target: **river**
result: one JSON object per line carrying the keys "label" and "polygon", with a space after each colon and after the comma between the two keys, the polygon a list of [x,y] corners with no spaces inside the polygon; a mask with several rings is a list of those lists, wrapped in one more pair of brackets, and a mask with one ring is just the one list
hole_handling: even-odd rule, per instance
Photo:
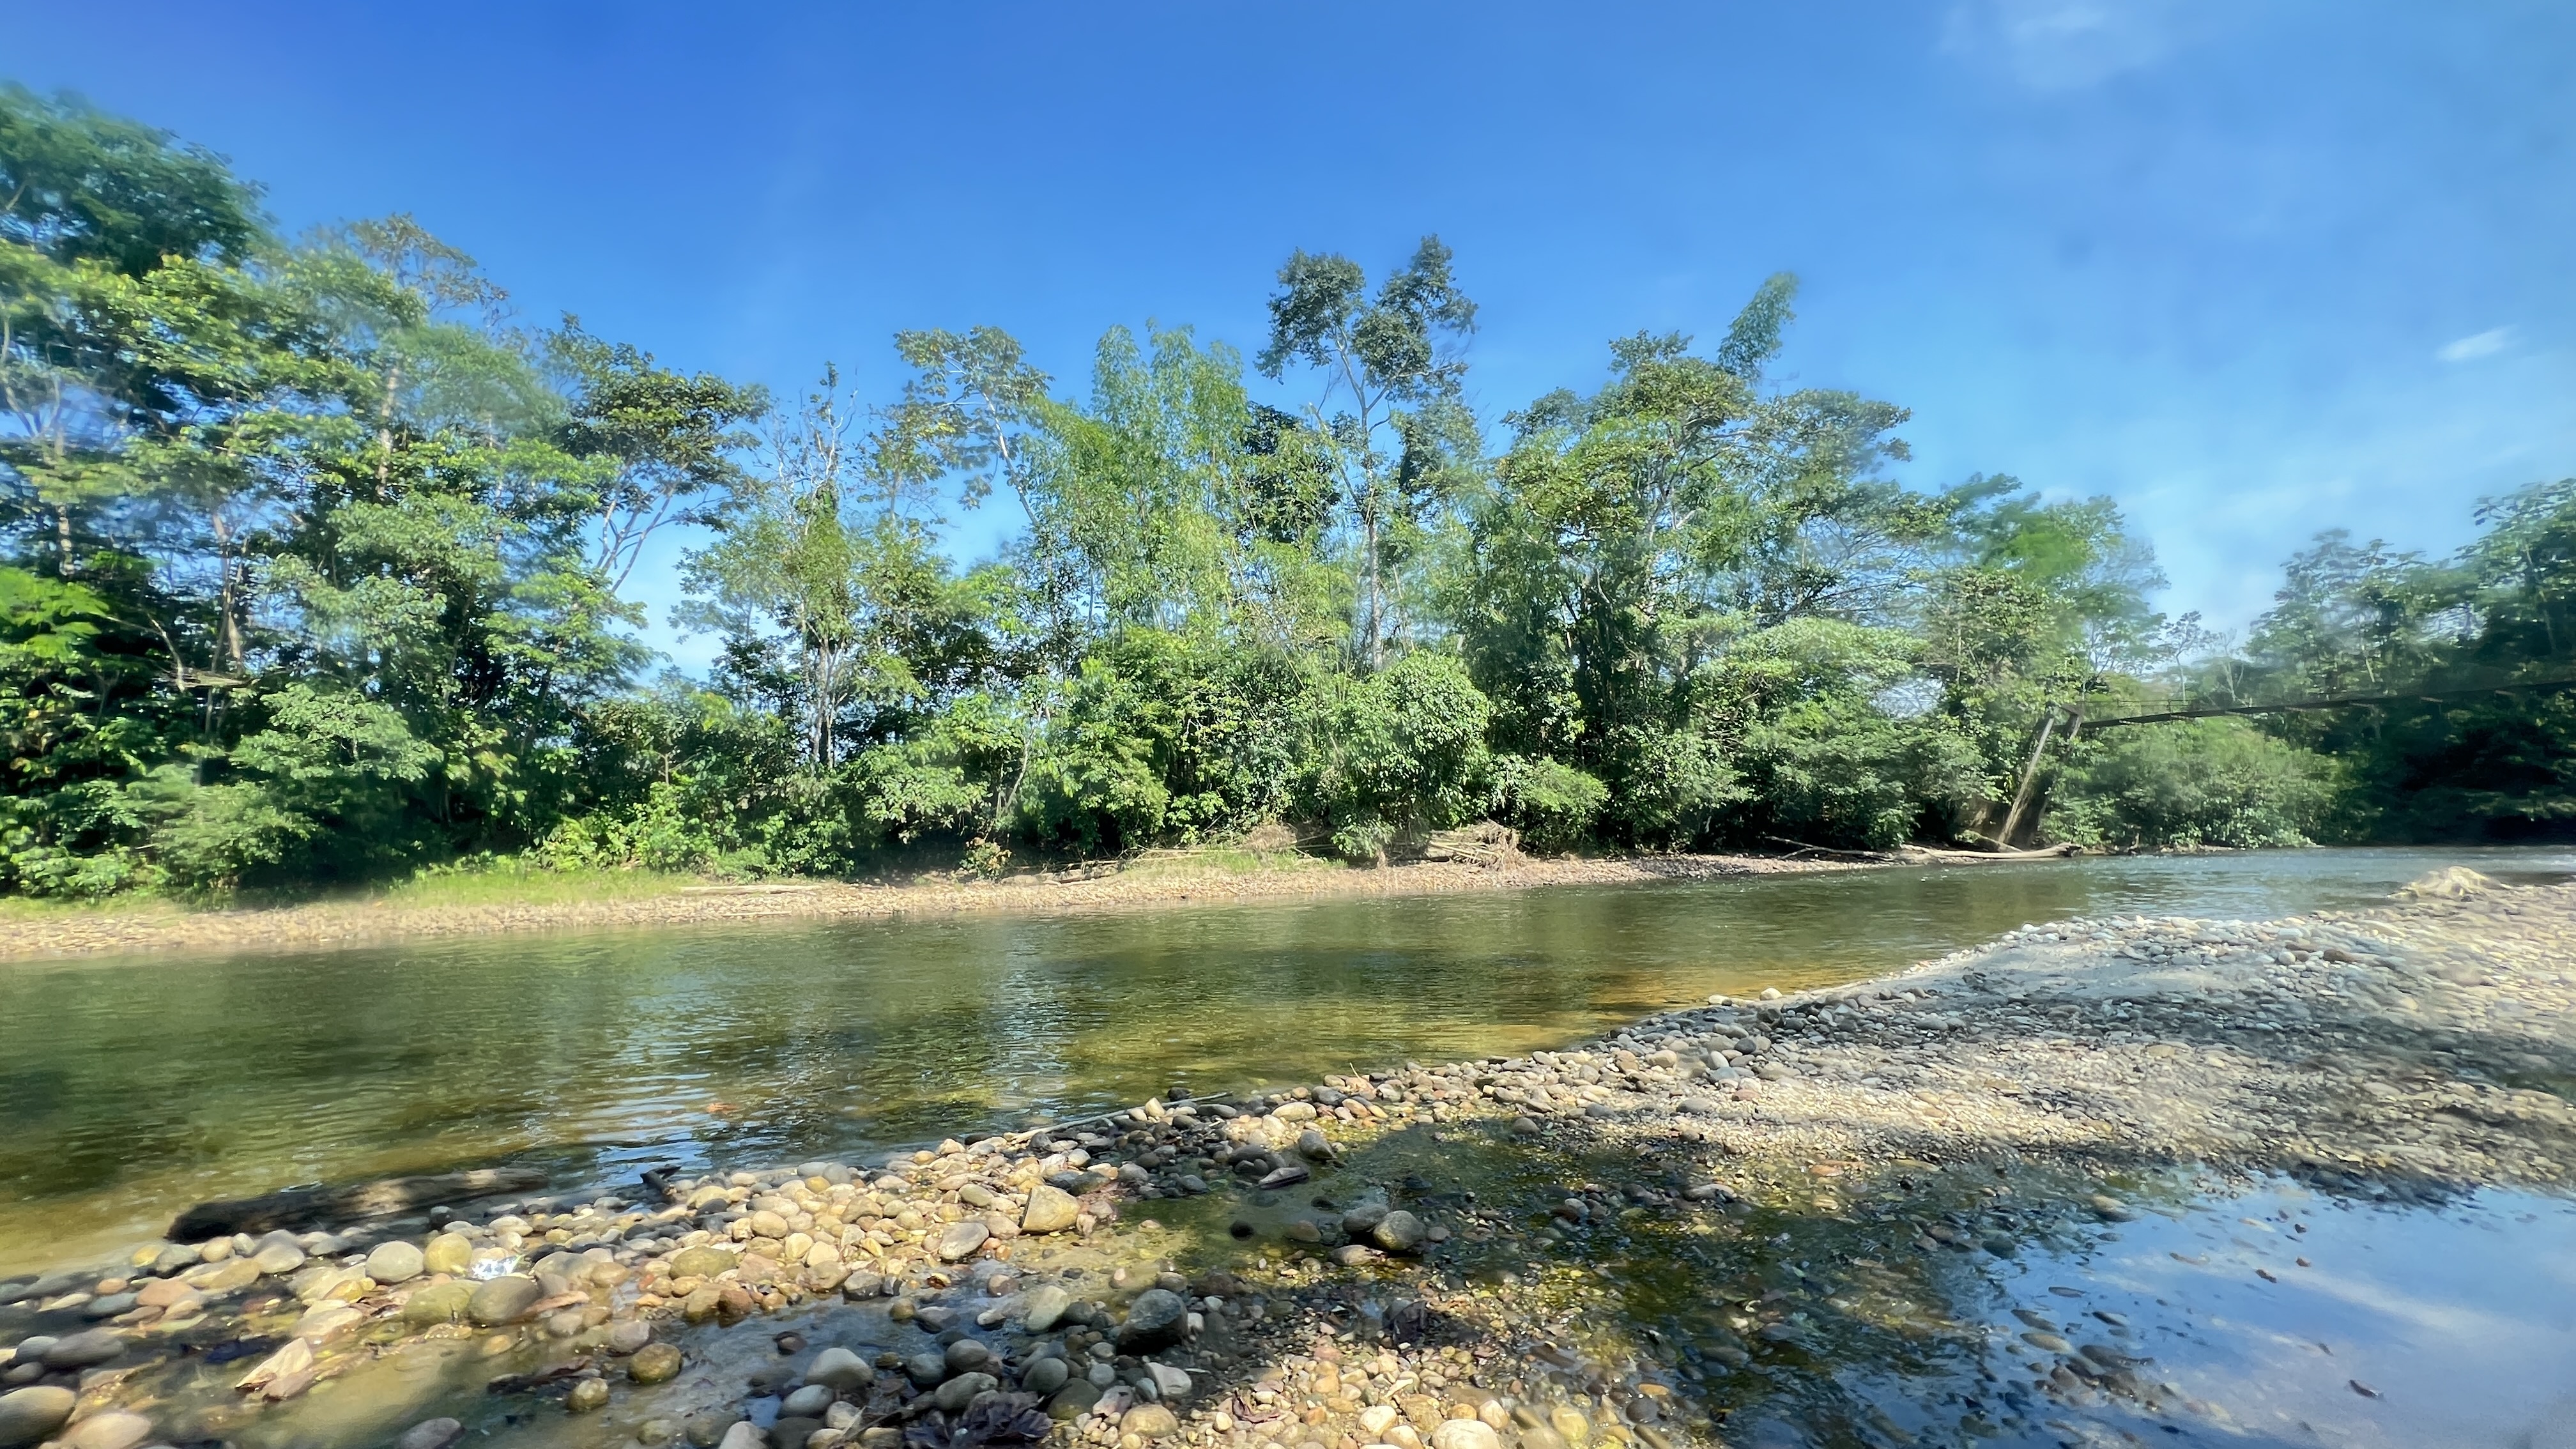
{"label": "river", "polygon": [[1562,1043],[1676,1002],[1864,978],[2047,918],[2123,913],[2259,917],[2370,904],[2421,872],[2453,863],[2524,878],[2576,871],[2569,851],[2410,849],[2279,852],[1770,876],[1704,883],[1039,916],[780,923],[459,939],[326,951],[100,958],[0,964],[0,1270],[49,1265],[152,1238],[181,1206],[290,1185],[509,1162],[542,1166],[566,1184],[626,1176],[647,1163],[743,1165],[862,1153],[951,1133],[1080,1115],[1182,1085],[1202,1094],[1387,1062],[1518,1052]]}

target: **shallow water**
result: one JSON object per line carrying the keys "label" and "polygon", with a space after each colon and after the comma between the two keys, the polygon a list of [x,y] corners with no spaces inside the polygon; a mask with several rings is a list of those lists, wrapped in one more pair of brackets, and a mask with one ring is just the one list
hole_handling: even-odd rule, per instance
{"label": "shallow water", "polygon": [[2576,863],[2565,851],[2396,850],[2304,852],[1878,871],[1653,886],[1173,909],[1064,917],[777,923],[467,939],[323,952],[113,958],[0,965],[0,1269],[47,1265],[151,1237],[183,1205],[297,1184],[512,1161],[544,1165],[569,1184],[660,1162],[741,1165],[855,1153],[941,1134],[1093,1112],[1184,1083],[1201,1094],[1386,1062],[1529,1051],[1706,994],[1822,984],[1892,970],[2030,921],[2121,912],[2255,917],[2367,905],[2423,871],[2460,862],[2498,873],[2566,875]]}

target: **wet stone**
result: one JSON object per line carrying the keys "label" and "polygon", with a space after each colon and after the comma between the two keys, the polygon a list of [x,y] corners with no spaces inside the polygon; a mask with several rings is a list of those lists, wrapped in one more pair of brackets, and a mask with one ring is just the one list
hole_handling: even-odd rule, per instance
{"label": "wet stone", "polygon": [[1079,1215],[1079,1203],[1073,1195],[1056,1186],[1041,1183],[1031,1189],[1020,1227],[1025,1233],[1051,1233],[1073,1227]]}
{"label": "wet stone", "polygon": [[677,1376],[683,1365],[683,1355],[676,1346],[664,1343],[649,1343],[635,1352],[628,1364],[628,1376],[635,1383],[645,1385],[663,1383]]}
{"label": "wet stone", "polygon": [[936,1241],[936,1253],[943,1261],[956,1262],[969,1257],[981,1250],[990,1236],[990,1228],[979,1219],[967,1219],[950,1225],[942,1231]]}
{"label": "wet stone", "polygon": [[1070,1367],[1063,1359],[1050,1357],[1037,1360],[1029,1365],[1021,1376],[1021,1387],[1027,1392],[1043,1396],[1050,1395],[1065,1386],[1070,1377]]}
{"label": "wet stone", "polygon": [[60,1443],[68,1449],[134,1449],[152,1437],[152,1423],[147,1417],[131,1412],[112,1410],[93,1414],[73,1425],[61,1437]]}
{"label": "wet stone", "polygon": [[566,1402],[568,1410],[578,1413],[592,1412],[605,1407],[610,1399],[610,1389],[605,1380],[597,1378],[584,1378],[577,1381],[568,1393]]}
{"label": "wet stone", "polygon": [[471,1266],[473,1249],[472,1240],[461,1234],[445,1233],[432,1237],[424,1247],[422,1271],[431,1274],[461,1274]]}
{"label": "wet stone", "polygon": [[829,1386],[818,1383],[809,1383],[786,1396],[781,1406],[781,1415],[796,1417],[821,1417],[835,1400],[835,1391]]}
{"label": "wet stone", "polygon": [[826,1386],[837,1393],[849,1393],[867,1386],[873,1378],[873,1369],[867,1362],[847,1348],[831,1347],[820,1351],[806,1371],[805,1376],[810,1383]]}
{"label": "wet stone", "polygon": [[421,1275],[425,1267],[425,1256],[422,1250],[406,1241],[394,1240],[379,1245],[370,1252],[365,1263],[365,1275],[380,1284],[394,1285]]}
{"label": "wet stone", "polygon": [[709,1278],[733,1269],[737,1261],[736,1254],[712,1247],[702,1246],[683,1250],[671,1257],[670,1267],[674,1276]]}
{"label": "wet stone", "polygon": [[1029,1333],[1040,1334],[1048,1332],[1061,1320],[1074,1301],[1070,1292],[1058,1284],[1046,1283],[1030,1290],[1024,1301],[1024,1326]]}
{"label": "wet stone", "polygon": [[401,1315],[404,1322],[415,1325],[429,1325],[453,1322],[464,1317],[475,1290],[475,1284],[462,1281],[443,1282],[415,1290],[404,1303]]}
{"label": "wet stone", "polygon": [[478,1325],[497,1326],[513,1322],[526,1314],[542,1298],[543,1290],[534,1278],[521,1274],[508,1274],[488,1280],[474,1290],[467,1308],[467,1315]]}
{"label": "wet stone", "polygon": [[90,1367],[111,1361],[125,1352],[126,1344],[123,1336],[111,1330],[96,1329],[61,1338],[43,1350],[42,1361],[48,1369],[72,1370]]}
{"label": "wet stone", "polygon": [[1123,1351],[1136,1352],[1162,1347],[1179,1339],[1186,1327],[1187,1306],[1178,1294],[1156,1287],[1138,1294],[1117,1334],[1118,1347]]}
{"label": "wet stone", "polygon": [[1390,1252],[1409,1253],[1419,1250],[1427,1235],[1425,1227],[1415,1215],[1402,1209],[1389,1212],[1370,1232],[1370,1238],[1379,1247]]}
{"label": "wet stone", "polygon": [[19,1388],[0,1395],[0,1449],[18,1449],[44,1441],[68,1419],[78,1399],[72,1389],[48,1385]]}

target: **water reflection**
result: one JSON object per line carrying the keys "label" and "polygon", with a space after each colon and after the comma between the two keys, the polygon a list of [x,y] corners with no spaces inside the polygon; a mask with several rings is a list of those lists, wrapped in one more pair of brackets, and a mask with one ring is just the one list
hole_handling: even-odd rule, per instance
{"label": "water reflection", "polygon": [[343,951],[22,963],[0,973],[0,1268],[147,1237],[180,1205],[307,1182],[519,1159],[578,1176],[657,1161],[741,1163],[844,1154],[968,1127],[1091,1111],[1185,1082],[1200,1092],[1394,1061],[1528,1051],[1706,993],[1815,984],[1883,971],[2039,919],[2120,911],[2262,916],[2367,902],[2428,868],[2465,861],[2496,872],[2565,870],[2563,855],[2456,850],[2316,852],[1780,877],[1690,885],[1201,908],[1072,917],[777,924],[464,940]]}

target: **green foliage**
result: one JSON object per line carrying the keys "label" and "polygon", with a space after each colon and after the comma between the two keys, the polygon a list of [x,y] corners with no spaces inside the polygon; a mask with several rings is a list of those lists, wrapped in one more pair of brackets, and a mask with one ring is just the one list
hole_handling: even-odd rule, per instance
{"label": "green foliage", "polygon": [[[0,891],[74,898],[153,888],[210,897],[441,868],[852,875],[916,865],[969,870],[1227,841],[1277,821],[1355,861],[1402,856],[1428,832],[1495,815],[1540,851],[1993,840],[2032,760],[2034,801],[2014,829],[2115,848],[2293,843],[2322,835],[2532,834],[2576,822],[2576,651],[2576,482],[2489,502],[2473,545],[2441,562],[2332,534],[2290,562],[2280,600],[2239,655],[2148,606],[2163,579],[2110,502],[2049,497],[1998,475],[1931,492],[1898,483],[1903,408],[1770,376],[1794,318],[1795,278],[1764,280],[1710,350],[1677,333],[1616,339],[1597,391],[1552,393],[1507,416],[1500,454],[1469,406],[1464,349],[1479,319],[1437,237],[1375,281],[1345,256],[1296,251],[1280,270],[1256,371],[1313,388],[1294,411],[1253,401],[1238,352],[1178,326],[1106,332],[1081,397],[1063,395],[1001,329],[905,330],[893,342],[910,378],[880,406],[823,381],[786,404],[580,327],[525,333],[474,261],[399,214],[286,243],[219,158],[136,124],[7,88],[0,111]],[[680,622],[721,642],[711,678],[644,685],[629,578],[661,529],[690,529]],[[2273,720],[2064,734],[2061,724],[2179,691],[2202,703],[2368,693],[2370,704]],[[955,514],[1005,500],[1020,519],[989,560],[954,556]]]}
{"label": "green foliage", "polygon": [[1534,853],[1557,853],[1572,850],[1587,839],[1593,823],[1610,798],[1608,788],[1596,778],[1558,760],[1506,754],[1496,756],[1491,764],[1498,814],[1518,830],[1523,845]]}
{"label": "green foliage", "polygon": [[2332,770],[2326,761],[2241,721],[2225,718],[2168,723],[2107,732],[2086,745],[2058,788],[2053,822],[2061,837],[2097,848],[2132,849],[2301,846],[2312,843],[2332,803]]}

